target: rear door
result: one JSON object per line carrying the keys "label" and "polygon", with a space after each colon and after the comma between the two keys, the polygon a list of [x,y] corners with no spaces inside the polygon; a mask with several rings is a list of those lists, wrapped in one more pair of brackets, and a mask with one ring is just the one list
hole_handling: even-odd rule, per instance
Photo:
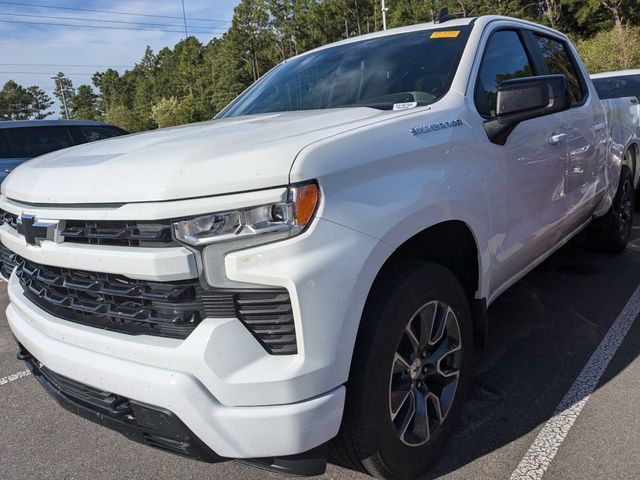
{"label": "rear door", "polygon": [[[566,168],[566,143],[549,143],[550,138],[566,130],[565,119],[560,112],[520,123],[509,136],[505,145],[493,144],[484,134],[483,143],[487,146],[481,154],[493,159],[496,174],[502,182],[501,187],[490,192],[492,216],[491,220],[492,238],[491,243],[493,271],[492,283],[494,294],[556,245],[561,237],[563,220],[567,207],[565,192]],[[477,75],[475,95],[475,106],[485,121],[495,118],[498,84],[504,80],[541,74],[541,68],[530,41],[525,32],[519,29],[502,27],[490,34]]]}
{"label": "rear door", "polygon": [[599,175],[603,175],[606,166],[607,134],[605,111],[597,95],[590,95],[588,85],[573,51],[567,42],[561,38],[533,32],[532,36],[541,56],[547,74],[563,74],[566,79],[572,106],[563,114],[567,126],[562,134],[567,150],[567,180],[565,189],[568,205],[568,211],[565,223],[565,228],[567,235],[591,218],[597,199],[597,180]]}

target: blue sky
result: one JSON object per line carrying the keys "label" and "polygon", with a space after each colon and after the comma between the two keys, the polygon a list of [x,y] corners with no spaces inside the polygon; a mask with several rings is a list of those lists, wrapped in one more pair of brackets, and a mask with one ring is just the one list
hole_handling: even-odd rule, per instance
{"label": "blue sky", "polygon": [[[166,46],[172,47],[184,37],[184,25],[182,19],[182,5],[180,0],[15,0],[0,1],[0,86],[11,78],[23,86],[38,85],[53,97],[53,80],[48,78],[63,70],[76,87],[84,83],[91,83],[91,74],[107,67],[69,66],[74,65],[89,65],[112,66],[121,72],[139,62],[148,44],[155,52]],[[201,42],[206,43],[226,30],[238,0],[184,0],[189,33],[198,37]],[[25,4],[103,10],[161,16],[180,17],[180,19],[126,15],[109,13],[40,8],[18,4]],[[43,23],[83,24],[113,27],[175,30],[175,32],[103,29],[69,26],[33,25]],[[215,20],[224,20],[220,22],[192,20],[188,18]],[[58,104],[55,104],[55,114],[49,118],[58,118]],[[130,22],[134,23],[109,23],[105,21]],[[42,18],[41,16],[66,18]],[[83,23],[75,19],[87,19]]]}

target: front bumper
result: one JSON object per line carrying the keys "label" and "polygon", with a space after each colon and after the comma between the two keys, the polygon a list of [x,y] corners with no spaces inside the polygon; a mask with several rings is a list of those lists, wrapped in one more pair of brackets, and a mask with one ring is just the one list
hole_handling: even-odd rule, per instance
{"label": "front bumper", "polygon": [[215,462],[224,460],[204,444],[171,412],[137,402],[84,385],[56,374],[47,368],[20,345],[18,359],[23,360],[34,377],[56,400],[65,409],[84,418],[121,433],[131,440],[180,455],[208,462]]}
{"label": "front bumper", "polygon": [[65,330],[91,329],[55,319],[44,312],[35,312],[23,296],[17,279],[13,275],[8,286],[11,303],[6,311],[9,325],[19,343],[52,372],[104,391],[111,392],[144,404],[152,405],[171,412],[197,437],[220,456],[232,458],[249,458],[292,455],[310,450],[336,435],[340,424],[346,388],[341,386],[329,392],[306,401],[285,405],[246,407],[231,407],[222,405],[194,376],[174,370],[155,367],[92,351],[79,344],[72,344],[48,335],[54,332],[64,335]]}

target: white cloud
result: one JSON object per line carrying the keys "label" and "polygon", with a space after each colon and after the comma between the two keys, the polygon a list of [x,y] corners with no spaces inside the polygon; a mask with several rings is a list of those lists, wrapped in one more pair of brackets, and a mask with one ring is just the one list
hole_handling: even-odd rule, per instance
{"label": "white cloud", "polygon": [[[53,97],[54,84],[50,77],[62,70],[73,82],[74,86],[91,82],[91,74],[107,68],[81,67],[57,67],[64,64],[119,65],[132,66],[141,59],[147,44],[156,52],[165,47],[172,47],[184,37],[182,19],[172,19],[130,16],[92,12],[78,12],[70,10],[54,10],[4,5],[0,5],[0,20],[11,20],[28,22],[77,23],[70,20],[6,16],[1,13],[17,13],[65,17],[176,25],[168,27],[88,22],[95,25],[148,28],[166,28],[180,32],[141,31],[43,26],[0,22],[0,63],[8,65],[0,65],[0,86],[11,79],[24,86],[38,85]],[[182,17],[182,6],[180,0],[141,0],[109,2],[108,6],[98,1],[61,1],[47,0],[46,5],[95,9],[155,15]],[[185,0],[187,17],[198,18],[230,20],[237,0]],[[212,33],[193,33],[201,42],[206,43],[226,29],[230,23],[201,22],[188,19],[188,30],[207,31]],[[25,66],[17,64],[37,64],[57,66]],[[56,114],[50,118],[56,118],[59,107],[55,104]],[[124,68],[115,68],[121,72]]]}

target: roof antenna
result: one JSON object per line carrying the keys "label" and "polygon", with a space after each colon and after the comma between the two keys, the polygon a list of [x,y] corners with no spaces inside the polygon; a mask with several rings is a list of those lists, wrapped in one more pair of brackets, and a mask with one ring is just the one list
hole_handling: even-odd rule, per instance
{"label": "roof antenna", "polygon": [[435,24],[446,22],[446,21],[455,19],[458,17],[455,15],[450,15],[447,7],[442,7],[439,12],[438,15],[434,21]]}

